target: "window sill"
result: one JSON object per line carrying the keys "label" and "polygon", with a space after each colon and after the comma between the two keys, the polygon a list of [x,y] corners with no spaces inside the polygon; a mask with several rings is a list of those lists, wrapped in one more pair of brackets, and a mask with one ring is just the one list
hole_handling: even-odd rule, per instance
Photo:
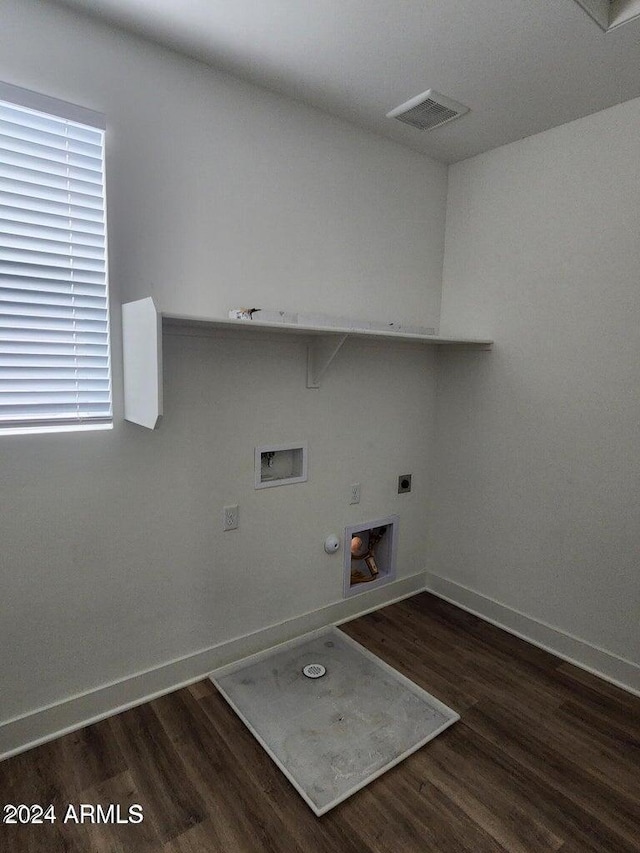
{"label": "window sill", "polygon": [[61,433],[85,431],[108,430],[113,429],[113,422],[92,424],[88,423],[79,424],[43,425],[38,426],[12,427],[4,429],[0,427],[0,437],[7,435],[24,435],[54,433]]}

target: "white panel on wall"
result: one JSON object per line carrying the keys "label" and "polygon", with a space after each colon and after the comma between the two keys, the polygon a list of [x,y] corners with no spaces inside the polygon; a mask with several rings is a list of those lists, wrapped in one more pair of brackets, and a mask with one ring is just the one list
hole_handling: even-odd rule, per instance
{"label": "white panel on wall", "polygon": [[162,415],[163,398],[162,377],[162,319],[151,297],[122,305],[122,327],[124,394],[124,413],[125,419],[151,429],[156,428]]}

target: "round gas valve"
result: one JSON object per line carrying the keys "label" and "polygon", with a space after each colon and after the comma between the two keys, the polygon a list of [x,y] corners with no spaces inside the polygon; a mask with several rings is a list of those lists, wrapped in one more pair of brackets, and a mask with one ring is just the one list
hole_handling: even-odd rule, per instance
{"label": "round gas valve", "polygon": [[329,535],[325,540],[324,545],[324,549],[327,554],[332,554],[336,552],[340,547],[340,541],[338,537],[334,535]]}

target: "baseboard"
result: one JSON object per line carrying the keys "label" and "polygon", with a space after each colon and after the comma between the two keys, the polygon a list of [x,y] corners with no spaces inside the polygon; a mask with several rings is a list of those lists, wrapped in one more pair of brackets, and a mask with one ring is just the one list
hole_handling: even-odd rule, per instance
{"label": "baseboard", "polygon": [[569,662],[598,676],[635,695],[640,696],[640,666],[603,649],[485,596],[463,585],[431,573],[427,573],[426,589],[435,595]]}
{"label": "baseboard", "polygon": [[213,670],[321,627],[336,625],[406,598],[424,590],[426,575],[422,572],[325,607],[219,644],[193,654],[55,703],[0,724],[0,760],[11,756],[204,678]]}

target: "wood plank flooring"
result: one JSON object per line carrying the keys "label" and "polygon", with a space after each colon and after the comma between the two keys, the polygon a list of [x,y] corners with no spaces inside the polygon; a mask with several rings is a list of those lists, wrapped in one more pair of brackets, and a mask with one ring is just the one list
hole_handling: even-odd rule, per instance
{"label": "wood plank flooring", "polygon": [[[0,826],[0,851],[8,853],[264,853],[364,853],[505,853],[640,853],[640,700],[426,593],[343,625],[345,632],[460,713],[462,719],[422,749],[321,818],[317,819],[208,681],[183,689],[0,763],[0,803],[55,804],[58,821],[36,826]],[[142,805],[143,823],[89,824],[62,823],[68,804],[120,804],[121,819],[126,819],[131,803]]]}

